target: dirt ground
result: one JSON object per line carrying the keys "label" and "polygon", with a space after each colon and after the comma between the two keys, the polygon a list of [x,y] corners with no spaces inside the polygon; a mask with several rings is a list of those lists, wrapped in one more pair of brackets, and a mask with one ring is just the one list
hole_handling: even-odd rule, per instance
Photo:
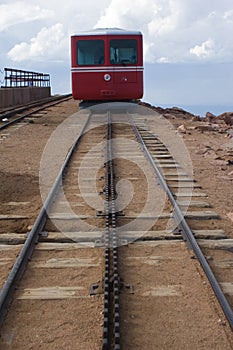
{"label": "dirt ground", "polygon": [[[0,225],[0,234],[6,234],[10,233],[25,234],[30,231],[31,227],[41,208],[42,204],[39,186],[39,181],[40,163],[44,149],[49,138],[58,125],[69,116],[78,111],[78,103],[70,100],[48,109],[42,113],[7,129],[0,133],[0,152],[1,156],[0,171],[0,212],[1,216]],[[1,250],[1,259],[0,270],[1,272],[0,285],[2,285],[12,265],[11,257],[16,256],[20,248],[16,246],[14,250]],[[8,215],[14,216],[9,221]]]}
{"label": "dirt ground", "polygon": [[[47,142],[56,127],[68,117],[79,110],[77,102],[71,100],[46,110],[44,114],[34,118],[25,123],[19,124],[0,134],[0,152],[1,156],[0,171],[0,212],[2,216],[0,222],[0,234],[13,233],[24,234],[29,230],[41,207],[41,201],[39,185],[39,172],[42,155]],[[229,132],[231,128],[221,123],[217,126],[208,129],[201,126],[207,126],[207,122],[200,121],[190,117],[174,115],[170,112],[166,117],[173,127],[178,136],[183,140],[188,150],[192,163],[194,177],[208,196],[208,200],[215,211],[221,215],[222,226],[229,238],[233,238],[233,138]],[[231,335],[226,325],[220,322],[217,326],[219,328],[216,334],[216,339],[206,347],[201,346],[201,339],[197,346],[201,349],[220,349],[219,344],[216,348],[214,342],[221,343],[221,336],[225,335],[222,349],[230,349],[230,339]],[[17,255],[17,248],[9,252],[1,250],[0,266],[1,278],[0,283],[2,285],[12,265],[11,258]],[[143,336],[143,322],[137,325],[137,315],[124,313],[122,317],[125,329],[132,323],[136,324],[133,335],[136,345],[138,339]],[[145,248],[140,246],[138,250],[142,256],[147,255],[160,254],[149,247]],[[184,299],[185,306],[192,320],[192,313],[198,310],[196,305],[189,306]],[[5,349],[11,349],[11,333],[5,335]],[[172,342],[172,336],[161,349],[165,348],[178,349]],[[148,270],[140,265],[135,273],[143,275]],[[129,302],[127,307],[132,311],[134,307],[129,295],[128,297]],[[159,329],[166,326],[166,319],[162,319],[164,323],[159,325],[157,331],[159,336]],[[163,266],[161,277],[162,282],[166,273],[166,266]],[[156,124],[156,120],[148,119],[148,126]],[[3,215],[14,215],[19,217],[4,219]],[[216,326],[216,319],[210,319],[214,330]],[[140,293],[144,294],[143,286],[139,285]],[[205,345],[205,334],[202,332],[202,341]],[[97,316],[101,319],[99,315],[100,305],[96,310]],[[178,317],[179,322],[183,321],[181,312]],[[46,301],[43,305],[45,313],[47,305]],[[185,344],[184,349],[190,349],[189,345]],[[51,341],[47,332],[47,342]],[[132,274],[132,280],[138,281]],[[208,292],[203,298],[208,299]],[[135,313],[140,312],[140,308],[136,309]],[[169,309],[164,308],[165,312],[169,313]],[[174,307],[172,300],[168,302]],[[144,193],[142,188],[142,203]],[[151,311],[148,306],[147,313]],[[141,303],[140,297],[137,304]],[[130,266],[130,260],[126,264]],[[83,336],[89,337],[88,333]],[[190,262],[189,257],[185,258]],[[65,327],[64,331],[69,332]],[[141,173],[139,168],[137,173]],[[150,277],[148,272],[148,282]],[[164,312],[161,308],[160,313]],[[135,345],[134,349],[139,348]],[[123,249],[123,257],[125,253]]]}

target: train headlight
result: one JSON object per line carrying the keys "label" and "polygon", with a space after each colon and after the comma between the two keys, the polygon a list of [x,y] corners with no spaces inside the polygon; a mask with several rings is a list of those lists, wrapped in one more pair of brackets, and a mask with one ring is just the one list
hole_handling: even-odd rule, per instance
{"label": "train headlight", "polygon": [[107,74],[104,75],[104,80],[106,81],[110,81],[111,79],[111,75]]}

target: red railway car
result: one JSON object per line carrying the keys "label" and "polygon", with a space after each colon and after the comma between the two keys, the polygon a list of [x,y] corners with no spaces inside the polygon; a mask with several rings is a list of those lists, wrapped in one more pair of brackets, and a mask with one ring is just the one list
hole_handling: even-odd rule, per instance
{"label": "red railway car", "polygon": [[125,100],[140,99],[143,95],[143,64],[142,35],[140,31],[129,31],[116,28],[107,28],[105,29],[98,29],[71,36],[72,92],[74,99],[90,101],[93,100]]}

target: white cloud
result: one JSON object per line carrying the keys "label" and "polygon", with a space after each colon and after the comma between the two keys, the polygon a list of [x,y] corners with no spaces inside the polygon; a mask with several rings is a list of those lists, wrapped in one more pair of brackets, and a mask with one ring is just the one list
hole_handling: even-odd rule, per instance
{"label": "white cloud", "polygon": [[[60,56],[64,57],[64,48],[66,51],[66,58],[69,44],[69,36],[77,32],[94,27],[120,27],[120,28],[141,30],[144,36],[144,57],[146,62],[172,63],[202,61],[228,62],[233,60],[233,42],[229,34],[233,31],[233,17],[232,0],[204,0],[151,0],[101,0],[97,3],[90,0],[80,3],[70,0],[66,0],[63,6],[57,6],[57,0],[46,2],[42,0],[27,2],[10,0],[10,4],[0,5],[0,30],[15,24],[38,20],[44,24],[42,29],[38,31],[38,26],[33,30],[32,24],[32,37],[28,40],[28,33],[23,34],[25,29],[21,26],[17,39],[22,36],[22,41],[13,43],[13,48],[8,52],[8,57],[18,61],[31,58],[34,60],[48,57],[47,51],[51,59],[59,56],[58,50],[60,49]],[[64,36],[62,44],[56,43],[53,51],[48,44],[50,37],[46,39],[43,34]],[[63,34],[58,30],[54,30],[56,22],[63,25]],[[28,55],[23,53],[27,47]],[[67,41],[64,45],[65,37]]]}
{"label": "white cloud", "polygon": [[169,63],[169,59],[166,57],[161,57],[156,61],[159,63]]}
{"label": "white cloud", "polygon": [[233,44],[226,33],[233,33],[233,13],[231,0],[222,0],[221,2],[213,0],[177,0],[144,0],[143,2],[139,0],[128,0],[127,3],[123,0],[112,0],[98,21],[95,27],[106,27],[117,26],[128,29],[140,29],[144,35],[144,53],[145,61],[150,62],[190,62],[198,60],[221,62],[228,61],[233,59]]}
{"label": "white cloud", "polygon": [[29,43],[23,42],[14,46],[8,53],[8,57],[13,61],[21,61],[30,59],[40,61],[45,58],[48,60],[50,59],[54,59],[58,61],[68,56],[68,43],[66,43],[65,36],[63,32],[63,26],[60,22],[50,27],[43,27],[37,35],[31,39]]}
{"label": "white cloud", "polygon": [[231,22],[232,24],[233,20],[233,9],[225,12],[223,17],[224,17],[225,20]]}
{"label": "white cloud", "polygon": [[[46,2],[43,0],[32,0],[29,5],[27,1],[16,2],[9,0],[12,4],[0,5],[0,9],[4,10],[4,18],[2,21],[2,29],[8,28],[8,32],[11,37],[12,46],[10,50],[6,53],[7,58],[15,62],[23,62],[47,60],[47,59],[55,61],[64,60],[69,64],[70,60],[69,55],[70,39],[70,35],[80,31],[92,28],[100,16],[102,11],[98,3],[91,0],[86,0],[80,4],[71,0],[66,0],[63,6],[58,6],[57,0],[51,0]],[[30,21],[32,22],[30,30],[31,38],[28,32],[29,25],[26,26],[22,24]],[[33,24],[40,18],[43,28]],[[103,5],[110,0],[101,0]],[[21,14],[17,14],[22,7],[23,10]],[[19,25],[12,29],[12,24]],[[12,42],[12,38],[15,38],[16,42]],[[18,38],[22,38],[21,42]],[[15,28],[18,29],[16,33]]]}
{"label": "white cloud", "polygon": [[190,49],[190,53],[198,57],[199,58],[206,58],[211,57],[214,53],[215,45],[213,40],[212,39],[208,39],[208,40],[204,42],[200,45],[197,45]]}
{"label": "white cloud", "polygon": [[36,5],[29,4],[22,1],[17,1],[12,4],[8,3],[9,4],[1,4],[0,7],[0,31],[2,31],[13,25],[14,25],[27,22],[32,22],[39,19],[51,18],[53,16],[53,12],[49,10],[40,8],[40,6]]}

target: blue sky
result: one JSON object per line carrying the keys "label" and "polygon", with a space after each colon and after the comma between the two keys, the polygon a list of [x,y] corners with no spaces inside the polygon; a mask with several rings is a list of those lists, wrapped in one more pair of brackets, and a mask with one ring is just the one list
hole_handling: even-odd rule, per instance
{"label": "blue sky", "polygon": [[[52,86],[52,93],[61,93],[70,92],[70,36],[80,31],[98,27],[117,27],[142,31],[144,38],[145,92],[143,100],[158,105],[199,105],[233,106],[233,42],[232,38],[233,28],[233,0],[127,0],[101,0],[97,2],[92,0],[86,0],[82,2],[67,0],[61,5],[55,0],[47,1],[43,0],[19,1],[0,1],[0,68],[9,67],[39,71],[51,74]],[[0,74],[0,79],[3,80],[3,74]]]}

